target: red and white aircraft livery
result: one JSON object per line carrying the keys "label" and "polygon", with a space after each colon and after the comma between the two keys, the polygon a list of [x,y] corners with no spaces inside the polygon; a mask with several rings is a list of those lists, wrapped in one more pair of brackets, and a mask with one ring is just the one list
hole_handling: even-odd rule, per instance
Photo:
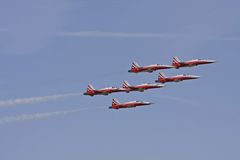
{"label": "red and white aircraft livery", "polygon": [[170,77],[165,76],[163,73],[159,73],[158,80],[154,81],[157,82],[163,83],[168,82],[178,82],[186,80],[196,79],[200,78],[200,76],[188,75],[185,74],[179,75],[174,76]]}
{"label": "red and white aircraft livery", "polygon": [[116,92],[125,92],[127,91],[123,88],[110,87],[96,90],[90,83],[87,88],[87,91],[83,94],[86,95],[92,96],[97,95],[106,95]]}
{"label": "red and white aircraft livery", "polygon": [[184,62],[179,59],[179,58],[175,56],[173,59],[172,66],[173,66],[178,69],[178,68],[185,67],[192,67],[205,64],[215,63],[217,61],[213,60],[209,60],[197,59],[186,61],[184,61]]}
{"label": "red and white aircraft livery", "polygon": [[128,93],[132,91],[135,91],[144,92],[145,90],[157,88],[161,88],[165,86],[166,85],[158,84],[153,84],[147,83],[134,86],[131,85],[126,81],[125,80],[122,87],[127,90],[125,91]]}
{"label": "red and white aircraft livery", "polygon": [[124,103],[120,103],[117,99],[113,99],[112,102],[112,106],[109,107],[109,109],[117,109],[128,108],[132,108],[140,106],[149,105],[154,104],[150,102],[138,101],[133,101]]}
{"label": "red and white aircraft livery", "polygon": [[131,68],[128,72],[135,73],[143,72],[147,72],[152,73],[153,71],[160,70],[164,69],[175,68],[174,66],[166,65],[155,64],[141,67],[137,62],[133,62]]}

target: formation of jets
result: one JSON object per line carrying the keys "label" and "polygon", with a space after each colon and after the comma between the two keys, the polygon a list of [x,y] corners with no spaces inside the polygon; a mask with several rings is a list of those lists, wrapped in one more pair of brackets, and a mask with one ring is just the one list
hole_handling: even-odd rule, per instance
{"label": "formation of jets", "polygon": [[[112,93],[121,92],[129,93],[134,91],[143,92],[146,90],[160,88],[164,87],[166,86],[162,84],[164,83],[171,82],[178,82],[186,80],[191,80],[200,78],[200,76],[183,74],[174,76],[167,77],[164,73],[160,72],[157,80],[154,81],[157,83],[162,83],[160,84],[148,83],[136,85],[131,85],[126,81],[125,80],[121,88],[114,87],[110,87],[99,89],[94,89],[94,88],[90,83],[88,86],[86,91],[84,95],[92,96],[99,95],[108,95]],[[217,61],[213,60],[207,60],[197,59],[186,61],[182,61],[177,57],[175,56],[172,61],[172,65],[164,65],[156,64],[145,66],[139,66],[137,62],[133,62],[131,68],[128,72],[133,73],[137,73],[146,72],[151,73],[158,70],[169,69],[174,68],[178,69],[184,67],[192,67],[200,65],[207,64],[215,63]],[[109,107],[109,109],[135,108],[134,107],[149,105],[153,104],[154,103],[142,101],[134,101],[122,103],[120,103],[115,97],[112,101],[112,106]]]}

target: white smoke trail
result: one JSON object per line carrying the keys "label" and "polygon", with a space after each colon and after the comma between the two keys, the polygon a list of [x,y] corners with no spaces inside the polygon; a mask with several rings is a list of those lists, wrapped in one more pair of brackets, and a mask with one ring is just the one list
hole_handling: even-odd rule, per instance
{"label": "white smoke trail", "polygon": [[67,93],[65,94],[60,94],[45,96],[34,97],[26,98],[11,99],[7,100],[0,100],[0,107],[17,106],[15,105],[30,104],[40,102],[44,102],[49,101],[56,100],[68,97],[74,96],[78,96],[82,94],[83,93]]}
{"label": "white smoke trail", "polygon": [[0,124],[11,123],[21,121],[25,121],[36,120],[50,117],[55,116],[66,115],[79,112],[91,110],[102,109],[106,107],[92,107],[90,108],[84,108],[68,110],[63,111],[59,111],[43,113],[30,114],[26,115],[15,116],[11,116],[0,118]]}
{"label": "white smoke trail", "polygon": [[85,31],[81,32],[60,32],[56,34],[59,36],[77,37],[108,37],[125,38],[171,38],[177,36],[177,35],[166,34],[152,33],[139,33],[121,32],[110,32],[88,31]]}

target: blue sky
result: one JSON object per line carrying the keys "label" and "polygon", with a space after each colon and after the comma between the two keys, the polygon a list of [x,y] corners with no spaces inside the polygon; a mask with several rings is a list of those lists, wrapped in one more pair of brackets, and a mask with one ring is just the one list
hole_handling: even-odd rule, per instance
{"label": "blue sky", "polygon": [[[143,93],[117,94],[95,97],[75,96],[63,98],[57,100],[31,104],[25,104],[0,108],[0,118],[8,116],[17,116],[27,114],[45,113],[66,110],[106,106],[106,109],[95,109],[62,116],[55,116],[37,120],[19,121],[12,123],[5,123],[0,125],[0,155],[1,160],[23,159],[28,160],[56,159],[60,160],[73,159],[83,159],[87,160],[96,159],[138,159],[193,160],[212,159],[223,160],[230,159],[235,160],[239,159],[240,138],[239,115],[240,111],[238,98],[240,77],[238,73],[239,64],[240,38],[240,13],[239,8],[240,2],[236,0],[210,0],[194,1],[186,0],[180,1],[174,0],[170,1],[154,0],[147,1],[141,0],[101,0],[85,0],[81,1],[71,0],[51,0],[31,1],[1,0],[0,5],[0,96],[1,102],[10,99],[83,92],[87,84],[91,83],[97,88],[109,86],[120,86],[125,79],[134,84],[149,82],[154,82],[158,73],[133,75],[127,72],[133,59],[143,65],[156,63],[170,64],[174,55],[184,60],[199,58],[217,59],[217,64],[174,70],[167,70],[163,72],[168,75],[187,73],[201,76],[200,80],[169,84],[163,89],[147,91]],[[121,101],[143,100],[156,103],[150,107],[117,111],[107,110],[112,98],[117,98]],[[88,35],[82,36],[83,32]]]}

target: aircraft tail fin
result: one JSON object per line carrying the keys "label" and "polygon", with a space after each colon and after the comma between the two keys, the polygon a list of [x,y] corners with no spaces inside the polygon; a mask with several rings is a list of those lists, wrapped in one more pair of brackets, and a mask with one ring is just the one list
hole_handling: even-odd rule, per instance
{"label": "aircraft tail fin", "polygon": [[127,87],[132,86],[126,81],[125,80],[122,86],[124,88],[129,88]]}
{"label": "aircraft tail fin", "polygon": [[131,69],[136,69],[140,68],[140,65],[138,63],[134,61],[132,64]]}
{"label": "aircraft tail fin", "polygon": [[164,73],[160,72],[158,78],[159,79],[155,82],[158,82],[165,83],[167,77]]}
{"label": "aircraft tail fin", "polygon": [[94,92],[95,89],[94,88],[91,84],[88,84],[87,91],[87,92],[91,92],[89,93]]}
{"label": "aircraft tail fin", "polygon": [[176,55],[174,58],[173,56],[172,66],[178,67],[181,61]]}
{"label": "aircraft tail fin", "polygon": [[115,98],[112,100],[112,105],[113,107],[121,103]]}
{"label": "aircraft tail fin", "polygon": [[164,79],[168,77],[164,74],[164,73],[160,72],[158,78],[160,79]]}

